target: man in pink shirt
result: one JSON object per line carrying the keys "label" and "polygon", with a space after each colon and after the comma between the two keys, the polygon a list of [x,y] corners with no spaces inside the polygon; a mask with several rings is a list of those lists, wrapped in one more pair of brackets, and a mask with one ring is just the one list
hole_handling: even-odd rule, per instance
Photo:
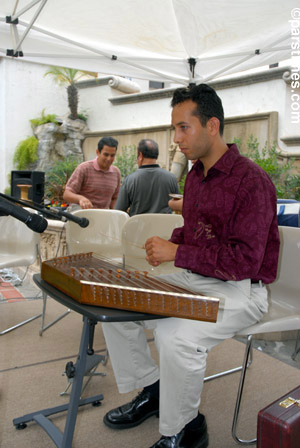
{"label": "man in pink shirt", "polygon": [[118,168],[112,165],[114,161],[118,145],[118,141],[111,137],[103,137],[98,143],[98,147],[96,151],[97,156],[95,159],[81,163],[75,170],[67,183],[63,197],[64,201],[73,204],[77,204],[83,209],[99,208],[104,209],[114,209],[120,187],[120,172]]}

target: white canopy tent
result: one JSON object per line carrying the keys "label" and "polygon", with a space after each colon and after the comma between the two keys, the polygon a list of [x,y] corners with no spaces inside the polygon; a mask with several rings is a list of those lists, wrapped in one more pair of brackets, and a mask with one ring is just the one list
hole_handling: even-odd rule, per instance
{"label": "white canopy tent", "polygon": [[291,57],[291,20],[299,18],[299,0],[229,0],[101,0],[0,0],[0,56],[18,57],[24,60],[51,65],[56,65],[109,74],[159,81],[168,81],[185,85],[192,83],[206,82],[221,76],[282,61]]}

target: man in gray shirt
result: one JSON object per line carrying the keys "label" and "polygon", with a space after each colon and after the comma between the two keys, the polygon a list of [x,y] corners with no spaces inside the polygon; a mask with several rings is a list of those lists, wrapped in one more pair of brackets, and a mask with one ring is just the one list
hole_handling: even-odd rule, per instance
{"label": "man in gray shirt", "polygon": [[125,178],[120,190],[115,209],[129,212],[130,216],[147,213],[173,213],[168,204],[170,194],[178,194],[179,190],[177,180],[175,176],[167,170],[163,169],[156,163],[159,153],[158,143],[151,139],[144,139],[139,142],[137,152],[137,162],[139,167],[136,171]]}

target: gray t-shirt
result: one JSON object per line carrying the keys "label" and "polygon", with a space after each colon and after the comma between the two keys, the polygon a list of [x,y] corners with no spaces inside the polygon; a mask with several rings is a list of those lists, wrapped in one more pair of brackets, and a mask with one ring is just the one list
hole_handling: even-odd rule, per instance
{"label": "gray t-shirt", "polygon": [[115,208],[118,210],[127,211],[130,216],[147,213],[172,213],[172,211],[167,204],[170,199],[169,194],[178,194],[179,190],[177,180],[175,176],[167,170],[163,169],[157,164],[152,164],[150,165],[144,165],[134,172],[125,178],[121,187]]}

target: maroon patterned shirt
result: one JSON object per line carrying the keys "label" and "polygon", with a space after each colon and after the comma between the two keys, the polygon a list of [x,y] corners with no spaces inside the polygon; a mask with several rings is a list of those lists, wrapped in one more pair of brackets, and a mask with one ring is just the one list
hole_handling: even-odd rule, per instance
{"label": "maroon patterned shirt", "polygon": [[255,281],[261,280],[265,283],[272,283],[276,277],[280,241],[278,232],[277,217],[277,201],[275,187],[266,173],[255,163],[240,154],[235,144],[228,145],[229,149],[208,171],[207,176],[203,176],[203,166],[201,161],[197,161],[187,176],[185,186],[183,208],[184,226],[174,230],[170,240],[178,245],[175,261],[175,266],[187,269],[199,274],[224,280],[241,280],[249,278]]}

